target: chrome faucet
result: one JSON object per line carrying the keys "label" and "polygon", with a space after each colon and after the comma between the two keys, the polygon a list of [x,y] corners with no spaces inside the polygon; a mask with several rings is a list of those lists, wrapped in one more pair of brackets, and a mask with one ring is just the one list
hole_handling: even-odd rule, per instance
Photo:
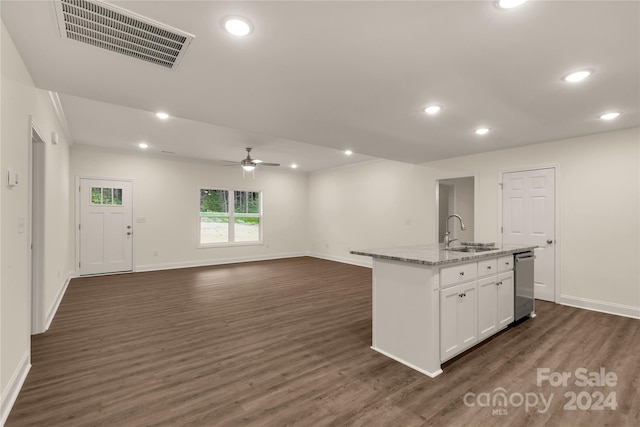
{"label": "chrome faucet", "polygon": [[444,247],[447,248],[450,246],[450,243],[459,239],[450,239],[449,222],[449,220],[453,217],[457,218],[460,222],[461,228],[463,231],[467,229],[460,215],[456,214],[452,214],[450,215],[449,215],[446,222],[444,242]]}

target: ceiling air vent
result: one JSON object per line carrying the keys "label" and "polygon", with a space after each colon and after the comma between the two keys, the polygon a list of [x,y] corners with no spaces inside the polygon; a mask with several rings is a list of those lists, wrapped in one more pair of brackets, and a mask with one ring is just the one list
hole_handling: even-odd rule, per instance
{"label": "ceiling air vent", "polygon": [[100,1],[76,0],[54,0],[61,37],[78,41],[172,69],[177,66],[194,36],[134,14],[128,11]]}

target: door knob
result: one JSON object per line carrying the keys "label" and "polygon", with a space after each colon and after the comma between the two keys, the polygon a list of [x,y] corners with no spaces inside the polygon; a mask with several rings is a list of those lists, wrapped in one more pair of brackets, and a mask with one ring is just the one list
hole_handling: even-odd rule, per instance
{"label": "door knob", "polygon": [[552,244],[553,242],[553,240],[549,239],[545,242],[548,244]]}
{"label": "door knob", "polygon": [[127,234],[128,236],[132,234],[132,232],[127,232]]}

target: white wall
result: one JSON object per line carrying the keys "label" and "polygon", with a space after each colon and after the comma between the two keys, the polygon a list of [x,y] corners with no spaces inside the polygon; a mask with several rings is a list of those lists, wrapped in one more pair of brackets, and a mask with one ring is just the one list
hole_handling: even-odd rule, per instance
{"label": "white wall", "polygon": [[[133,179],[134,218],[145,217],[146,223],[134,223],[134,264],[137,271],[187,266],[304,255],[307,247],[307,175],[264,167],[257,170],[254,178],[249,174],[243,179],[241,167],[227,167],[150,155],[124,153],[74,146],[71,151],[71,174],[76,177]],[[199,230],[199,187],[222,188],[244,190],[263,191],[263,245],[198,248]]]}
{"label": "white wall", "polygon": [[[33,116],[46,137],[44,163],[44,264],[41,305],[39,309],[41,313],[40,322],[34,329],[38,333],[43,332],[48,328],[68,282],[75,275],[74,258],[75,243],[73,239],[73,211],[69,209],[71,199],[69,167],[70,149],[64,134],[53,109],[49,93],[41,90],[36,90],[36,99]],[[58,145],[51,144],[51,131],[56,131],[58,138]]]}
{"label": "white wall", "polygon": [[515,169],[558,165],[556,181],[559,207],[557,247],[560,252],[560,289],[562,302],[589,307],[640,315],[640,279],[638,258],[640,260],[639,215],[640,187],[638,183],[639,169],[640,127],[523,147],[427,163],[428,169],[465,171],[478,174],[478,188],[476,228],[476,240],[498,240],[498,172]]}
{"label": "white wall", "polygon": [[455,227],[456,232],[455,237],[462,241],[472,241],[476,240],[474,236],[475,232],[474,192],[474,177],[467,177],[449,180],[455,183],[455,212],[460,214],[464,220],[467,229],[463,231],[460,228],[458,223]]}
{"label": "white wall", "polygon": [[[28,269],[29,257],[29,232],[28,197],[31,178],[29,174],[30,120],[31,115],[47,138],[53,130],[60,134],[60,143],[54,146],[47,142],[45,149],[45,162],[46,196],[44,208],[47,214],[44,233],[46,259],[41,292],[43,296],[39,314],[42,320],[55,311],[55,306],[66,284],[71,268],[68,217],[68,148],[47,93],[36,88],[10,36],[2,23],[1,32],[1,89],[0,174],[3,178],[0,185],[1,214],[0,219],[1,246],[0,253],[1,270],[0,281],[0,425],[5,418],[29,367],[30,361],[31,311],[30,288]],[[9,168],[19,174],[19,185],[10,189],[5,183]],[[20,233],[18,223],[24,219],[24,231]]]}
{"label": "white wall", "polygon": [[420,166],[409,165],[386,161],[315,173],[309,177],[310,201],[310,251],[324,257],[367,265],[368,259],[349,255],[347,250],[434,242],[436,215],[434,192],[436,180],[450,177],[476,175],[476,200],[475,239],[479,241],[498,241],[498,177],[500,171],[554,165],[559,167],[557,179],[559,211],[560,290],[563,302],[623,314],[640,316],[640,278],[638,262],[640,258],[639,201],[640,195],[639,174],[640,128],[630,129],[427,163]]}
{"label": "white wall", "polygon": [[435,242],[435,183],[428,181],[427,169],[422,166],[389,161],[378,161],[360,165],[312,173],[309,178],[309,250],[313,256],[371,266],[371,259],[348,254],[350,249],[359,249],[430,243]]}

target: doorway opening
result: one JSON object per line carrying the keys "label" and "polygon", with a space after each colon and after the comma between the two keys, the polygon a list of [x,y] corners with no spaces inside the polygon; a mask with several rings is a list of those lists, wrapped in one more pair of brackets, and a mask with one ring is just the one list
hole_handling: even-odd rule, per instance
{"label": "doorway opening", "polygon": [[28,270],[30,287],[31,333],[36,334],[44,332],[43,322],[45,317],[43,295],[44,267],[44,236],[45,206],[44,202],[45,190],[45,140],[44,135],[32,117],[30,123],[29,154],[29,163],[28,208],[29,227],[28,232],[30,254],[28,258],[29,266]]}
{"label": "doorway opening", "polygon": [[457,239],[460,241],[473,241],[475,234],[474,228],[475,218],[475,178],[472,176],[442,179],[436,181],[437,219],[437,243],[443,243],[447,227],[447,218],[453,214],[457,214],[461,216],[466,226],[466,230],[462,230],[458,227],[451,225],[449,230],[451,239]]}

